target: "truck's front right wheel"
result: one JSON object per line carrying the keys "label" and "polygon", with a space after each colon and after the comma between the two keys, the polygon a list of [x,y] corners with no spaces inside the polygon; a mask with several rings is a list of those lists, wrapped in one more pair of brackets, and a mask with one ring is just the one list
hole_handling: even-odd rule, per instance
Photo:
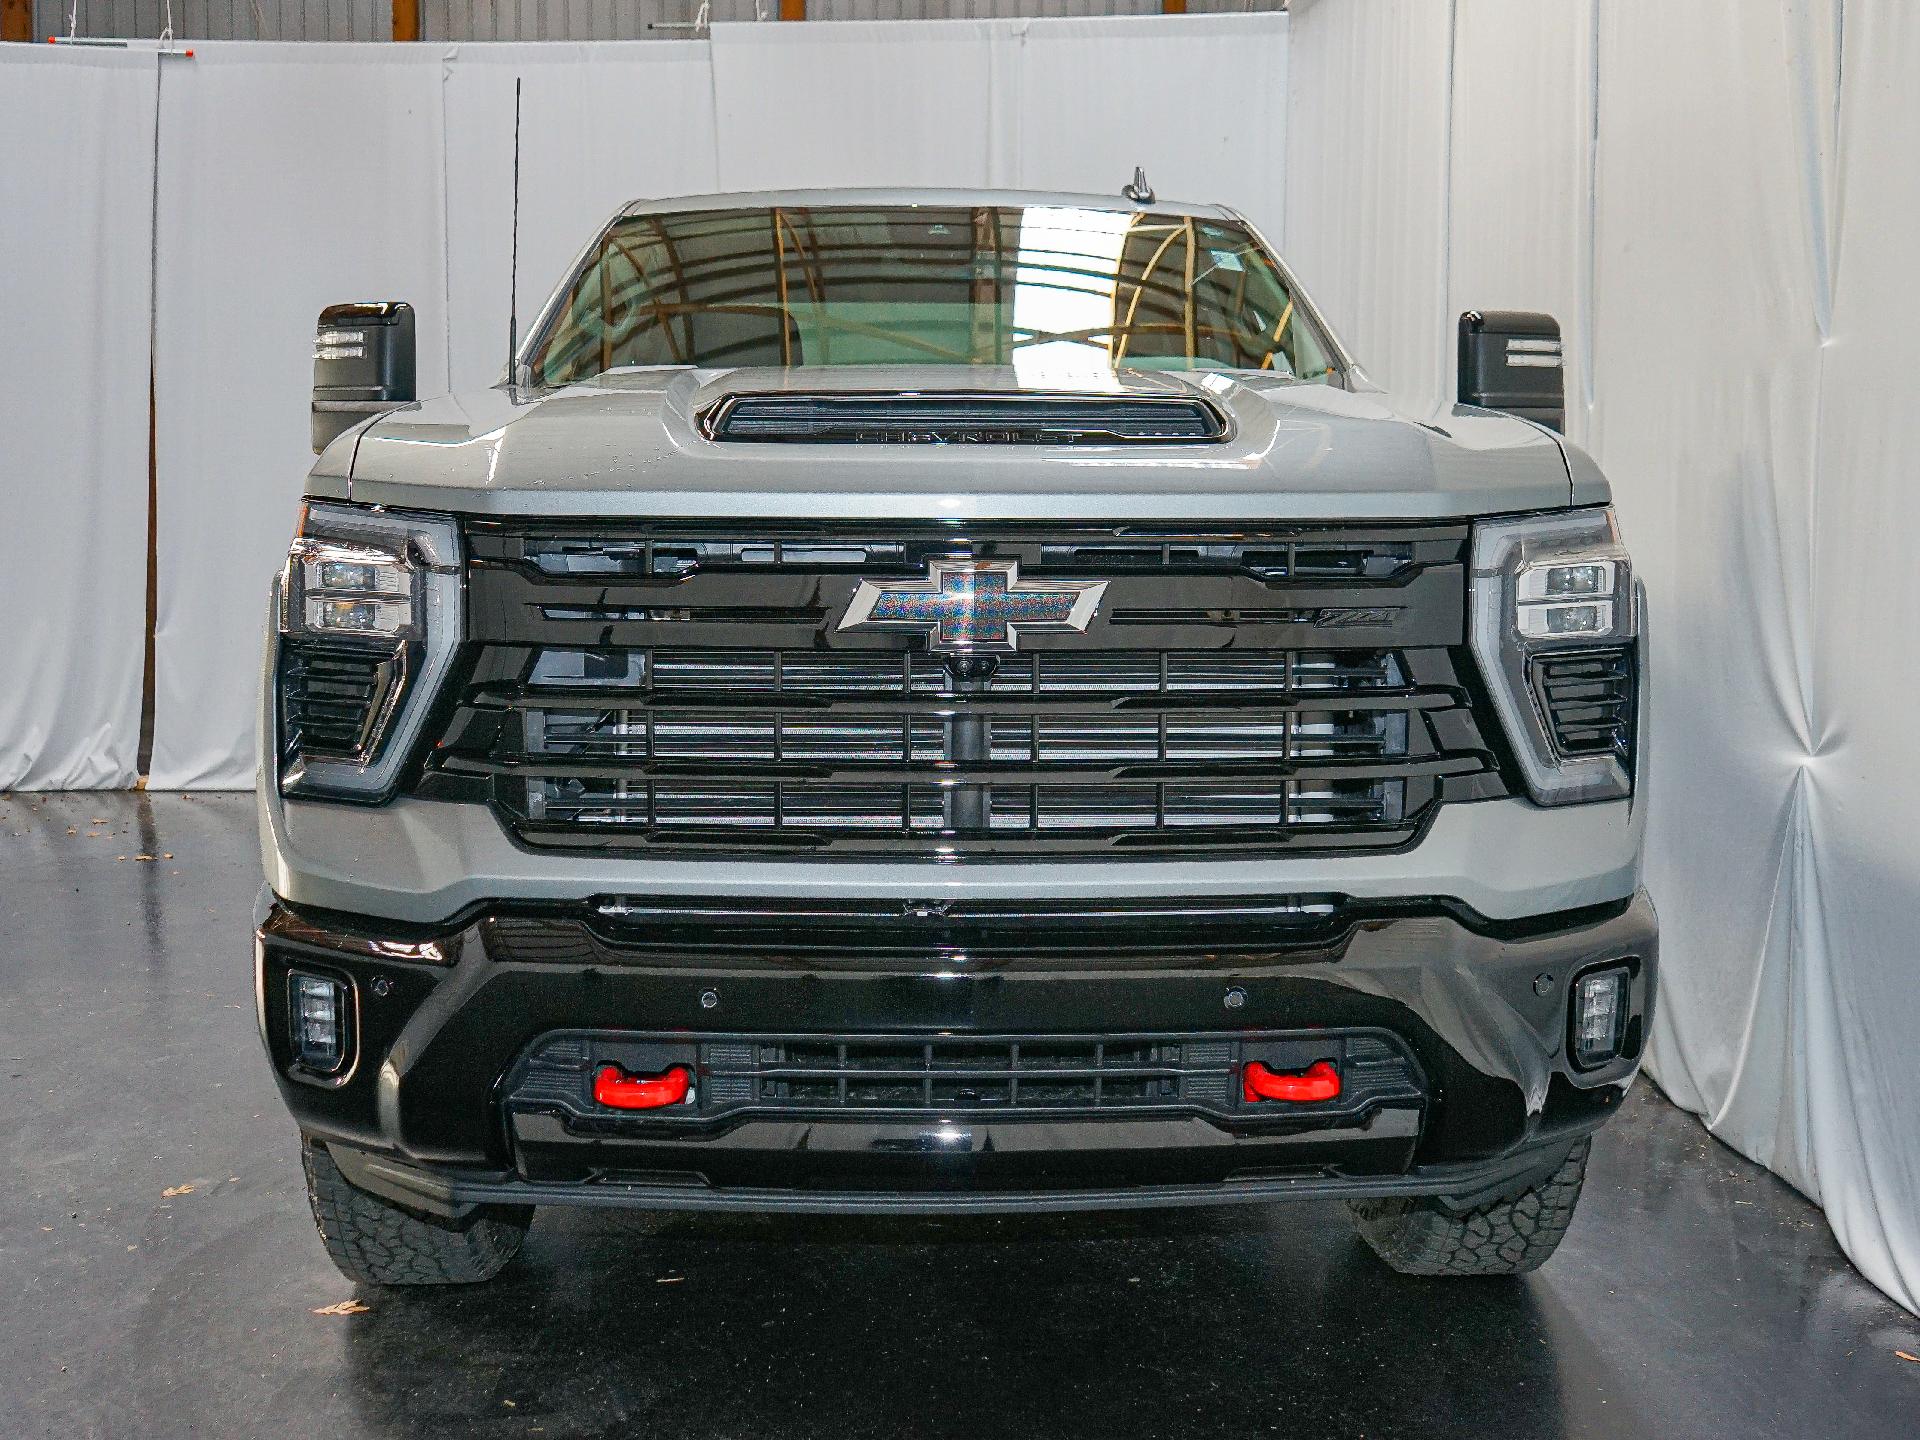
{"label": "truck's front right wheel", "polygon": [[1359,1235],[1378,1256],[1398,1273],[1425,1276],[1512,1275],[1534,1270],[1553,1254],[1569,1227],[1583,1184],[1591,1141],[1582,1138],[1553,1173],[1516,1193],[1463,1210],[1451,1209],[1437,1199],[1392,1199],[1352,1202],[1348,1206]]}
{"label": "truck's front right wheel", "polygon": [[491,1279],[519,1252],[531,1221],[532,1206],[487,1206],[458,1226],[442,1223],[390,1203],[351,1185],[323,1146],[303,1138],[303,1163],[313,1215],[330,1258],[349,1279],[384,1286],[479,1283]]}

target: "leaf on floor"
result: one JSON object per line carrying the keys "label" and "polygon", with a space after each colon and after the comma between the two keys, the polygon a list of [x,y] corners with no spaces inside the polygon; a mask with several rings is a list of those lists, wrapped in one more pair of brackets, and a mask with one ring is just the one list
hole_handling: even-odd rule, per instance
{"label": "leaf on floor", "polygon": [[371,1307],[356,1299],[347,1299],[328,1306],[315,1308],[311,1313],[321,1316],[347,1316],[368,1313]]}
{"label": "leaf on floor", "polygon": [[192,1182],[181,1185],[167,1188],[163,1190],[163,1198],[172,1198],[182,1195],[193,1193],[196,1187]]}
{"label": "leaf on floor", "polygon": [[1920,1357],[1903,1350],[1895,1350],[1896,1357],[1908,1362],[1915,1363],[1920,1363]]}

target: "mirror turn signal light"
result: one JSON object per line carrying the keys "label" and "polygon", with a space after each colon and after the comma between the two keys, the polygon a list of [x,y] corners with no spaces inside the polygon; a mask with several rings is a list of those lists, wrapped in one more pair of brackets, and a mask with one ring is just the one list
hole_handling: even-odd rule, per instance
{"label": "mirror turn signal light", "polygon": [[596,1103],[608,1107],[632,1110],[654,1109],[681,1103],[687,1098],[691,1087],[691,1073],[685,1066],[673,1066],[656,1077],[630,1077],[616,1065],[606,1065],[598,1071],[594,1080],[593,1093]]}
{"label": "mirror turn signal light", "polygon": [[1272,1100],[1300,1103],[1319,1103],[1337,1098],[1342,1090],[1338,1071],[1332,1062],[1322,1060],[1301,1073],[1277,1073],[1259,1061],[1248,1061],[1243,1068],[1243,1099],[1249,1103]]}

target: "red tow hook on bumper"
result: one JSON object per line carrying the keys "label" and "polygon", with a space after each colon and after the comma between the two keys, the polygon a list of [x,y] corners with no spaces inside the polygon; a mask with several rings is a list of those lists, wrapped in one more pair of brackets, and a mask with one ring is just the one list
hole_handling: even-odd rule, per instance
{"label": "red tow hook on bumper", "polygon": [[659,1108],[684,1102],[690,1088],[692,1074],[685,1066],[674,1066],[655,1077],[629,1077],[618,1066],[606,1065],[595,1076],[593,1091],[595,1101],[604,1106],[634,1110]]}
{"label": "red tow hook on bumper", "polygon": [[1250,1103],[1269,1099],[1297,1103],[1319,1103],[1337,1098],[1342,1087],[1337,1069],[1331,1062],[1322,1060],[1299,1074],[1275,1072],[1259,1061],[1250,1061],[1243,1067],[1243,1099]]}

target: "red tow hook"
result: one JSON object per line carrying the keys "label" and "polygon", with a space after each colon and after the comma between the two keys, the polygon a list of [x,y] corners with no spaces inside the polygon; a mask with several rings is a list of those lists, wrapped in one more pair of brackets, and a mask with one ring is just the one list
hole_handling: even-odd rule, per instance
{"label": "red tow hook", "polygon": [[691,1073],[685,1066],[674,1066],[657,1076],[636,1078],[627,1076],[618,1066],[606,1065],[595,1076],[593,1093],[596,1103],[610,1107],[634,1110],[659,1108],[680,1103],[685,1100],[691,1086]]}
{"label": "red tow hook", "polygon": [[1297,1103],[1319,1103],[1337,1098],[1342,1090],[1339,1074],[1332,1062],[1323,1060],[1314,1064],[1303,1073],[1295,1074],[1275,1072],[1259,1061],[1250,1061],[1243,1067],[1243,1098],[1250,1103],[1265,1100],[1276,1100]]}

